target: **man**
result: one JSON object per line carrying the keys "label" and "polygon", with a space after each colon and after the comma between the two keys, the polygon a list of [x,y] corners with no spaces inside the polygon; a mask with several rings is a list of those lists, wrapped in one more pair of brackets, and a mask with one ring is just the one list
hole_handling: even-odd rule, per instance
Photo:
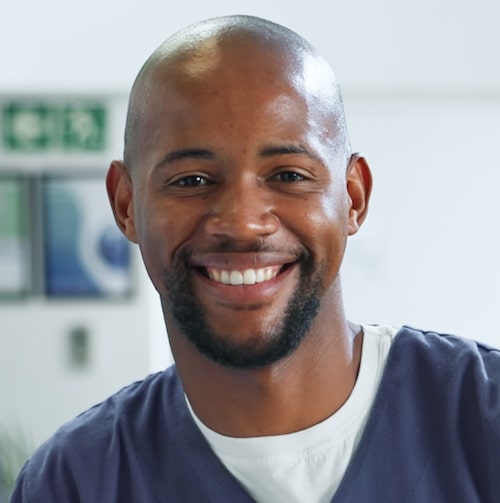
{"label": "man", "polygon": [[61,428],[23,468],[12,501],[42,502],[330,502],[491,502],[500,500],[500,352],[458,338],[404,328],[361,326],[347,321],[343,310],[339,270],[348,236],[356,233],[366,215],[372,179],[364,157],[351,153],[339,88],[330,68],[310,44],[288,29],[258,18],[235,16],[201,22],[171,37],[147,60],[132,89],[126,127],[124,160],[111,163],[106,183],[117,223],[127,237],[139,245],[147,271],[160,296],[176,366],[128,387]]}

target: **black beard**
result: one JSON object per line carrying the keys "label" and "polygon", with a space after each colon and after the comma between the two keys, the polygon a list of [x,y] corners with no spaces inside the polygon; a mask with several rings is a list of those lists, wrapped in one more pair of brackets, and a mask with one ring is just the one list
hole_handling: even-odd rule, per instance
{"label": "black beard", "polygon": [[207,321],[202,307],[194,295],[189,278],[190,269],[187,258],[188,252],[179,254],[174,262],[172,272],[164,270],[164,285],[168,293],[168,301],[173,315],[182,331],[196,348],[207,357],[223,365],[242,369],[257,368],[270,365],[291,354],[300,344],[308,332],[319,310],[320,304],[320,295],[323,288],[320,271],[314,274],[313,260],[310,254],[305,253],[299,258],[300,278],[298,287],[291,298],[281,321],[270,327],[266,334],[257,334],[244,342],[234,341],[234,339],[214,331]]}

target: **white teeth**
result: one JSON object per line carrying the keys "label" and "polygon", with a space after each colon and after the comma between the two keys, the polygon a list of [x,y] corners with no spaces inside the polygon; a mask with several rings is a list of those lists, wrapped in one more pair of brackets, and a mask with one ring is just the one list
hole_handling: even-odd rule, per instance
{"label": "white teeth", "polygon": [[265,273],[264,269],[257,269],[256,272],[255,282],[259,283],[265,281]]}
{"label": "white teeth", "polygon": [[243,282],[243,276],[241,272],[239,271],[231,271],[230,276],[230,284],[233,285],[241,285]]}
{"label": "white teeth", "polygon": [[[225,284],[230,284],[230,272],[225,270],[222,270],[220,274],[220,279],[219,281]],[[216,281],[218,280],[216,278],[212,278]]]}
{"label": "white teeth", "polygon": [[252,269],[247,269],[243,274],[243,284],[250,285],[255,284],[256,282],[256,272]]}
{"label": "white teeth", "polygon": [[270,280],[277,276],[280,267],[274,266],[270,267],[255,269],[248,269],[243,271],[235,270],[222,270],[210,268],[207,271],[210,278],[214,281],[229,285],[251,285]]}

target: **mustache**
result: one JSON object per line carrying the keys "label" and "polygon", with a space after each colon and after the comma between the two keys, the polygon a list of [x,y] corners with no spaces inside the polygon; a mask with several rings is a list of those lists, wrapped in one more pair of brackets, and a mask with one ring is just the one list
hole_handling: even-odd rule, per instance
{"label": "mustache", "polygon": [[245,253],[268,252],[274,252],[279,250],[276,247],[265,241],[255,241],[251,243],[243,243],[227,238],[222,240],[221,240],[211,246],[201,250],[204,253]]}
{"label": "mustache", "polygon": [[[173,258],[171,271],[176,271],[180,275],[182,270],[187,276],[194,255],[203,255],[223,253],[281,253],[285,252],[289,257],[295,257],[295,261],[299,264],[304,272],[312,271],[313,267],[313,258],[312,254],[306,247],[298,245],[292,246],[278,246],[272,243],[261,241],[243,243],[232,239],[224,239],[215,243],[211,243],[205,247],[196,247],[190,244],[187,244],[176,252]],[[168,276],[172,275],[165,271],[163,271]]]}
{"label": "mustache", "polygon": [[[251,242],[243,242],[235,240],[229,238],[225,238],[204,247],[196,247],[196,254],[203,254],[232,253],[262,253],[266,252],[273,253],[287,252],[290,256],[296,256],[299,260],[311,258],[311,254],[309,250],[303,246],[278,246],[272,243],[262,240],[258,240]],[[187,245],[177,252],[174,262],[180,262],[189,261],[189,259],[195,252],[195,248],[191,245]]]}

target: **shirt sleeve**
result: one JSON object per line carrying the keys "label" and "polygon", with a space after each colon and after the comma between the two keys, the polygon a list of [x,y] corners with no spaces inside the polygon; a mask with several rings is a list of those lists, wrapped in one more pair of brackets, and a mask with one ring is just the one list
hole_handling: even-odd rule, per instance
{"label": "shirt sleeve", "polygon": [[27,468],[29,461],[25,463],[25,464],[21,470],[16,481],[12,494],[11,493],[10,503],[28,503],[32,501],[29,494],[28,487],[28,483],[26,473]]}

